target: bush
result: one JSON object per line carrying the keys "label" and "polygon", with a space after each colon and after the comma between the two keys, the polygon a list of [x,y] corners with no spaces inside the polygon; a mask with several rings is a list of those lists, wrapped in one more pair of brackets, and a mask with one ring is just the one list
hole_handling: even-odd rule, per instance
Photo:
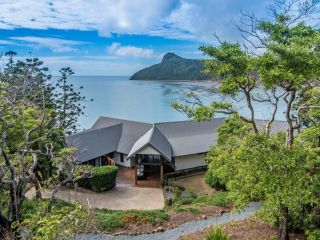
{"label": "bush", "polygon": [[306,239],[311,240],[319,240],[320,238],[320,229],[315,229],[317,230],[309,231],[307,232],[308,238]]}
{"label": "bush", "polygon": [[92,176],[89,180],[90,185],[92,189],[98,192],[109,190],[116,186],[116,179],[118,168],[115,166],[101,166],[103,167],[99,167],[93,168],[92,175]]}
{"label": "bush", "polygon": [[210,171],[210,168],[209,168],[205,175],[205,180],[206,184],[210,186],[210,187],[215,189],[219,191],[220,190],[226,190],[226,186],[224,182],[220,179],[217,177],[213,175],[212,171]]}
{"label": "bush", "polygon": [[79,203],[67,203],[63,201],[58,201],[54,203],[51,213],[46,213],[48,201],[38,200],[33,200],[31,201],[26,201],[23,205],[22,214],[23,214],[21,223],[17,224],[18,230],[23,239],[29,239],[40,240],[44,239],[48,240],[63,239],[68,239],[79,234],[91,231],[95,225],[95,216],[83,205]]}
{"label": "bush", "polygon": [[208,232],[205,237],[205,240],[228,240],[229,238],[227,233],[220,227],[214,227],[216,228],[211,228]]}
{"label": "bush", "polygon": [[74,172],[75,178],[75,180],[78,184],[81,187],[90,189],[91,188],[89,180],[92,176],[92,172],[94,167],[90,165],[77,165]]}
{"label": "bush", "polygon": [[80,187],[89,188],[87,189],[92,189],[97,192],[100,192],[112,189],[116,184],[116,180],[117,172],[118,168],[115,166],[87,167],[86,165],[85,169],[82,169],[82,165],[80,169],[81,174],[80,175],[81,177],[77,179],[77,182]]}

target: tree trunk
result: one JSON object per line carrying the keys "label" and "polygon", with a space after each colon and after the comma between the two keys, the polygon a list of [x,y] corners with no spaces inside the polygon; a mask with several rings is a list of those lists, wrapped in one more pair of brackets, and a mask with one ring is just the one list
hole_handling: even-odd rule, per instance
{"label": "tree trunk", "polygon": [[42,197],[41,191],[41,187],[39,182],[36,178],[34,181],[34,184],[36,192],[36,197],[37,199],[41,199]]}
{"label": "tree trunk", "polygon": [[289,240],[288,223],[289,218],[288,209],[287,207],[281,205],[280,208],[280,212],[282,216],[282,220],[281,218],[279,225],[279,229],[278,236],[279,240]]}

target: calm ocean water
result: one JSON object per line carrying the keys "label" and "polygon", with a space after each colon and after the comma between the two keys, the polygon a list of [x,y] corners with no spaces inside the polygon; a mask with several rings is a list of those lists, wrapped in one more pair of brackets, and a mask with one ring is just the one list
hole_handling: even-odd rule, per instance
{"label": "calm ocean water", "polygon": [[[186,93],[192,91],[198,95],[204,103],[208,103],[213,100],[222,100],[219,94],[211,92],[207,90],[212,84],[208,82],[164,81],[149,81],[129,80],[129,77],[91,76],[74,76],[69,79],[76,88],[85,87],[82,91],[83,95],[95,101],[86,103],[85,115],[79,119],[80,126],[84,129],[89,128],[99,116],[107,116],[132,120],[150,122],[148,123],[187,120],[186,115],[175,110],[170,106],[173,101],[183,101]],[[266,104],[260,104],[255,106],[258,112],[257,118],[262,119],[266,119],[269,115],[272,108]],[[245,114],[244,102],[237,103],[237,108]],[[283,119],[282,115],[278,113],[278,119]]]}

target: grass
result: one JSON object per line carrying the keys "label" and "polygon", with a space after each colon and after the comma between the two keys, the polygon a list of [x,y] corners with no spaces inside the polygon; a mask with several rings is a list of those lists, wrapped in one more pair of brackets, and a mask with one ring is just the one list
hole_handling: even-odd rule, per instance
{"label": "grass", "polygon": [[148,223],[155,225],[160,222],[167,221],[169,217],[165,210],[127,210],[121,211],[115,210],[99,209],[95,209],[97,224],[98,229],[103,231],[112,232],[119,228],[123,227],[127,224],[131,224],[140,225]]}
{"label": "grass", "polygon": [[219,227],[212,228],[209,230],[204,239],[207,240],[227,240],[229,239],[228,235],[222,228],[218,226]]}
{"label": "grass", "polygon": [[227,199],[227,192],[216,192],[211,195],[201,195],[189,198],[184,198],[176,200],[174,204],[174,208],[178,209],[182,206],[190,206],[194,208],[202,206],[214,206],[227,207],[230,203]]}

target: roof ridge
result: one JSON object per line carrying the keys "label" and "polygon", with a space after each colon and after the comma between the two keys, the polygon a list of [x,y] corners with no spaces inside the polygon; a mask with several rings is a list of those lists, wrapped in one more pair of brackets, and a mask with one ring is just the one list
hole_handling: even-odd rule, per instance
{"label": "roof ridge", "polygon": [[135,120],[126,119],[113,117],[103,116],[99,116],[99,117],[98,119],[102,118],[111,119],[123,121],[132,122],[138,123],[149,124],[151,125],[155,123],[141,121]]}
{"label": "roof ridge", "polygon": [[67,137],[73,136],[76,136],[81,135],[86,133],[95,131],[99,131],[109,128],[114,127],[119,125],[123,125],[123,123],[116,123],[116,124],[104,127],[95,128],[91,128],[84,130],[80,132],[78,132]]}
{"label": "roof ridge", "polygon": [[157,125],[161,124],[174,123],[192,122],[197,123],[206,122],[210,122],[216,120],[220,119],[218,120],[227,119],[224,117],[220,117],[218,118],[214,118],[210,120],[203,121],[187,120],[181,120],[173,121],[159,122],[153,123]]}

